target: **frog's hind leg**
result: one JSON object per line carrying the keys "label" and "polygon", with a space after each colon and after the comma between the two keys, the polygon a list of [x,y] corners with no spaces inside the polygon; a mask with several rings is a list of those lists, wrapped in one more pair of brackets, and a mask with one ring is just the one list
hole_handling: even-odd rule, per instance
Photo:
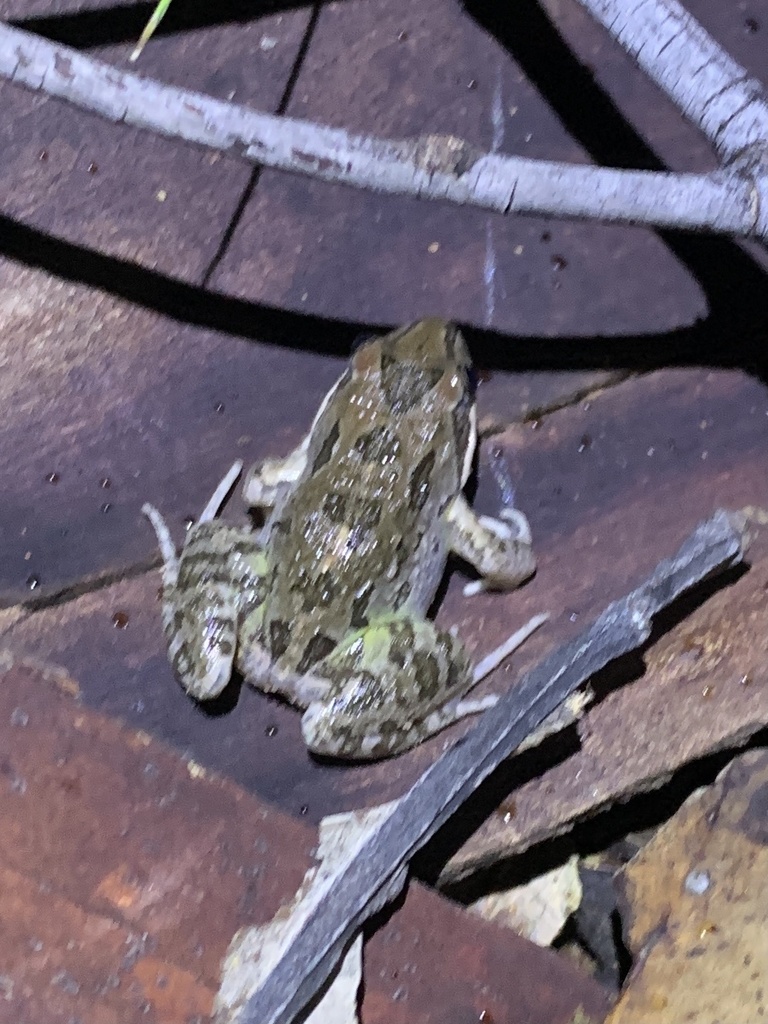
{"label": "frog's hind leg", "polygon": [[497,702],[496,695],[470,700],[465,695],[528,637],[546,618],[539,615],[482,660],[474,671],[461,641],[450,632],[438,629],[432,622],[397,613],[375,621],[347,639],[313,668],[315,676],[329,680],[333,686],[327,699],[310,704],[302,720],[302,730],[309,749],[320,754],[348,759],[378,759],[402,753],[467,715],[479,713]]}
{"label": "frog's hind leg", "polygon": [[231,677],[241,616],[261,600],[265,558],[256,536],[248,531],[216,522],[214,517],[241,469],[240,463],[234,465],[216,489],[199,520],[190,528],[180,557],[176,555],[166,524],[156,509],[148,505],[143,509],[155,529],[164,559],[163,582],[163,622],[168,644],[169,659],[185,690],[198,700],[210,699],[221,693]]}

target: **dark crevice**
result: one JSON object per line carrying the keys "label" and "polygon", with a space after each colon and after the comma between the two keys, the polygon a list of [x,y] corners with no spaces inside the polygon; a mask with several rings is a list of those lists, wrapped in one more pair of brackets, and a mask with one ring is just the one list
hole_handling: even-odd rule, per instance
{"label": "dark crevice", "polygon": [[0,609],[5,610],[16,607],[21,608],[30,613],[36,612],[49,608],[66,604],[87,594],[92,594],[125,580],[134,579],[159,568],[162,563],[160,557],[152,557],[118,569],[109,569],[101,573],[77,580],[55,591],[47,593],[37,598],[31,598],[21,602],[13,600],[3,604],[0,599]]}
{"label": "dark crevice", "polygon": [[[248,181],[227,227],[223,234],[216,252],[207,267],[201,279],[202,287],[207,289],[226,254],[230,244],[240,224],[261,177],[262,167],[258,164],[252,170]],[[278,116],[285,115],[295,89],[304,61],[315,32],[321,9],[321,3],[314,3],[294,62],[275,112]]]}

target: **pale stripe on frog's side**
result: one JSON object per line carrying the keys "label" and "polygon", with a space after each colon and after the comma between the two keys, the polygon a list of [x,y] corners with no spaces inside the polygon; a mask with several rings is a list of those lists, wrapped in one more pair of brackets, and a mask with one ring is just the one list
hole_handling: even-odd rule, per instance
{"label": "pale stripe on frog's side", "polygon": [[535,565],[527,519],[517,509],[503,509],[501,520],[474,514],[461,491],[471,471],[477,437],[470,357],[459,330],[437,319],[423,321],[362,344],[351,356],[350,365],[325,398],[305,440],[286,459],[271,459],[249,472],[243,489],[247,504],[265,509],[266,521],[262,531],[236,530],[212,520],[229,486],[226,477],[189,535],[178,559],[160,514],[146,505],[164,555],[163,616],[172,660],[185,689],[200,700],[218,694],[235,665],[249,683],[306,708],[301,725],[307,746],[316,753],[350,759],[382,758],[400,753],[462,717],[490,706],[496,698],[467,699],[468,692],[544,620],[541,616],[481,661],[474,673],[462,642],[426,619],[451,550],[474,566],[489,587],[515,588],[533,573]]}

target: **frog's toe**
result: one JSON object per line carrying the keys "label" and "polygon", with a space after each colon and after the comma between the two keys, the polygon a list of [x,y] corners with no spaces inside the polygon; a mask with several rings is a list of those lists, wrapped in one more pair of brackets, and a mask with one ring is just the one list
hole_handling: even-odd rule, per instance
{"label": "frog's toe", "polygon": [[318,701],[309,705],[302,718],[302,734],[307,748],[313,753],[321,756],[339,758],[347,760],[369,760],[389,756],[391,752],[388,748],[383,734],[372,732],[361,735],[352,722],[347,727],[326,703]]}
{"label": "frog's toe", "polygon": [[198,701],[209,700],[220,695],[231,678],[233,665],[233,646],[227,639],[202,651],[198,643],[191,642],[182,632],[170,638],[169,651],[170,660],[177,676],[187,693]]}
{"label": "frog's toe", "polygon": [[525,544],[532,544],[532,534],[530,524],[525,514],[517,508],[511,507],[503,507],[499,514],[499,519],[495,521],[485,516],[479,517],[486,527],[495,522],[497,530],[499,526],[506,527],[506,539],[516,540]]}

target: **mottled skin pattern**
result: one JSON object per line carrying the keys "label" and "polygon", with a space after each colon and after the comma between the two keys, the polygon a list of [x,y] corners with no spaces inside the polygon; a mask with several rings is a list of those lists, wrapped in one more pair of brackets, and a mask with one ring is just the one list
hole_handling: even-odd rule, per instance
{"label": "mottled skin pattern", "polygon": [[[248,681],[304,707],[303,734],[311,751],[351,759],[386,757],[404,751],[455,720],[488,704],[462,700],[477,680],[461,641],[425,619],[452,550],[471,563],[496,587],[514,587],[533,573],[535,566],[526,519],[514,509],[504,521],[475,516],[462,494],[477,443],[470,358],[460,331],[441,320],[426,320],[360,346],[351,358],[350,367],[327,396],[304,442],[285,460],[271,460],[251,470],[244,487],[245,501],[268,511],[264,528],[258,535],[205,521],[193,527],[181,556],[176,580],[165,580],[164,617],[173,664],[187,690],[200,699],[216,695],[225,683],[234,649],[236,666]],[[218,646],[219,660],[209,654]]]}

